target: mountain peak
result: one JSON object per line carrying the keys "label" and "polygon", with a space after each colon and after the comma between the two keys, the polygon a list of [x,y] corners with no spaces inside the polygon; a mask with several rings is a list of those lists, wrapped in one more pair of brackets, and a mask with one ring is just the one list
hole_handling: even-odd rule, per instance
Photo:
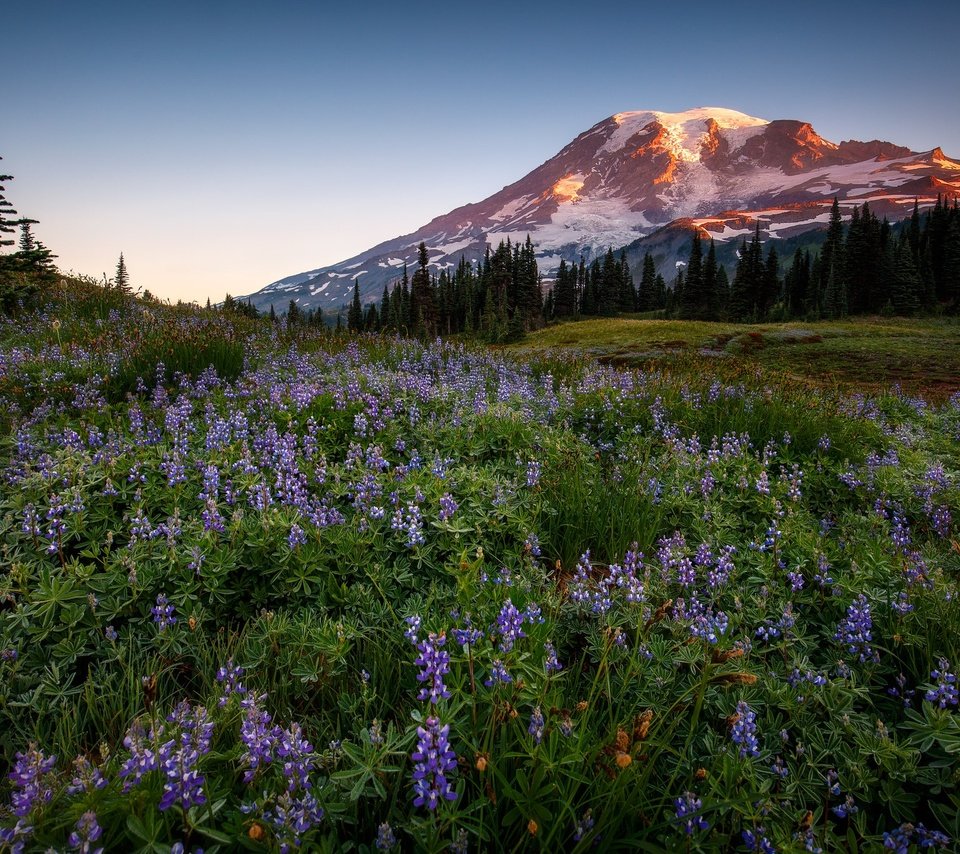
{"label": "mountain peak", "polygon": [[[960,196],[960,165],[938,149],[921,154],[888,142],[830,141],[820,136],[809,122],[793,119],[766,120],[729,108],[704,106],[680,112],[644,110],[620,112],[595,124],[530,173],[483,200],[438,216],[416,231],[382,243],[348,260],[275,281],[252,297],[256,306],[284,305],[293,298],[301,306],[337,310],[351,299],[354,278],[361,276],[359,290],[364,303],[378,299],[385,285],[394,284],[405,264],[415,267],[419,242],[425,242],[432,271],[455,268],[462,258],[473,263],[483,260],[487,247],[508,239],[521,244],[529,234],[536,247],[541,271],[549,277],[561,263],[590,259],[643,238],[652,241],[679,231],[664,227],[685,219],[720,242],[751,234],[756,220],[762,218],[769,239],[787,238],[827,223],[833,198],[837,197],[845,214],[867,201],[874,213],[895,219],[912,210],[915,198],[922,206],[934,203],[937,195]],[[670,255],[664,250],[658,260],[669,268]]]}
{"label": "mountain peak", "polygon": [[748,137],[760,132],[770,122],[732,109],[717,107],[701,107],[674,113],[660,111],[632,111],[618,113],[607,119],[615,124],[616,129],[601,150],[605,152],[615,151],[626,146],[633,137],[642,133],[653,124],[663,130],[664,145],[678,161],[693,162],[700,160],[702,147],[713,129],[728,131],[746,131],[746,133],[732,134],[731,149],[736,150]]}

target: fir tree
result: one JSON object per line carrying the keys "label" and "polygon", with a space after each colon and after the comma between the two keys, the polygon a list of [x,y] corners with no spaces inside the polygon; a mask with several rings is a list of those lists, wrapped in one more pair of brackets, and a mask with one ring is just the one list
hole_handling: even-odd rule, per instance
{"label": "fir tree", "polygon": [[719,292],[719,275],[714,240],[711,238],[706,259],[703,268],[702,287],[703,319],[714,321],[720,318],[721,300]]}
{"label": "fir tree", "polygon": [[899,315],[910,316],[916,313],[920,307],[920,297],[921,283],[915,262],[909,236],[902,234],[895,251],[890,292],[890,298],[895,312]]}
{"label": "fir tree", "polygon": [[130,294],[131,292],[129,277],[126,267],[123,253],[121,252],[116,268],[114,283],[116,288],[124,294]]}
{"label": "fir tree", "polygon": [[657,291],[656,276],[656,271],[653,257],[649,251],[644,255],[641,279],[638,296],[638,310],[643,311],[651,311],[662,307]]}
{"label": "fir tree", "polygon": [[675,297],[677,316],[682,319],[693,319],[702,317],[704,312],[703,275],[703,262],[701,238],[699,232],[695,232],[693,239],[681,291],[678,287]]}
{"label": "fir tree", "polygon": [[6,238],[5,235],[15,233],[16,229],[16,222],[13,218],[17,213],[10,202],[5,198],[5,183],[14,179],[9,175],[0,174],[0,247],[14,245],[15,239]]}
{"label": "fir tree", "polygon": [[347,330],[353,333],[357,333],[363,330],[364,324],[364,316],[359,294],[359,290],[358,279],[354,279],[353,295],[347,319]]}
{"label": "fir tree", "polygon": [[295,299],[291,299],[289,302],[286,314],[286,318],[288,327],[299,325],[302,320],[302,312]]}
{"label": "fir tree", "polygon": [[438,331],[438,313],[434,298],[433,288],[428,267],[429,260],[425,243],[421,242],[418,248],[418,268],[412,277],[410,298],[411,304],[411,319],[414,330],[419,334],[423,334],[429,338],[435,336]]}
{"label": "fir tree", "polygon": [[951,304],[954,313],[960,312],[960,215],[954,215],[945,236],[941,277],[942,283],[942,291],[944,300]]}
{"label": "fir tree", "polygon": [[553,291],[553,315],[559,318],[572,316],[576,310],[576,271],[568,268],[565,260],[561,260],[557,274]]}

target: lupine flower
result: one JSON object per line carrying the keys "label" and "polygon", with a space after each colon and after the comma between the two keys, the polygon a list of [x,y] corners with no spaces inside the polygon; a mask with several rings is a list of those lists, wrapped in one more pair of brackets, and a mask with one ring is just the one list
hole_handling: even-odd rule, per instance
{"label": "lupine flower", "polygon": [[92,811],[87,811],[81,815],[75,826],[75,830],[69,835],[68,842],[72,850],[86,854],[102,854],[103,848],[94,848],[92,844],[101,838],[102,830],[98,823],[96,814]]}
{"label": "lupine flower", "polygon": [[377,836],[375,842],[375,847],[381,851],[387,851],[394,847],[397,843],[397,838],[391,826],[388,822],[383,822],[378,827]]}
{"label": "lupine flower", "polygon": [[216,675],[217,682],[222,683],[222,694],[218,701],[218,706],[222,708],[227,704],[229,698],[232,694],[241,695],[245,694],[247,690],[240,680],[244,673],[244,669],[238,665],[235,666],[231,657],[226,664],[219,668]]}
{"label": "lupine flower", "polygon": [[446,638],[444,634],[429,633],[428,638],[416,645],[420,654],[414,663],[422,669],[417,675],[417,680],[422,683],[430,683],[419,690],[418,697],[419,701],[428,700],[432,705],[436,705],[441,699],[446,699],[451,696],[442,679],[449,671],[450,655],[441,649],[446,644]]}
{"label": "lupine flower", "polygon": [[440,499],[440,508],[439,519],[442,521],[448,521],[454,515],[458,508],[458,504],[449,493],[445,493]]}
{"label": "lupine flower", "polygon": [[157,595],[156,604],[151,610],[153,617],[153,622],[157,624],[160,632],[173,625],[178,621],[175,615],[175,607],[169,603],[166,595],[161,593]]}
{"label": "lupine flower", "polygon": [[7,777],[13,784],[14,790],[11,796],[11,801],[14,815],[21,817],[27,816],[38,802],[48,803],[51,799],[53,792],[46,779],[46,775],[53,770],[56,764],[56,756],[45,757],[43,752],[32,743],[26,752],[17,752],[13,769]]}
{"label": "lupine flower", "polygon": [[592,810],[588,808],[583,814],[581,818],[575,823],[574,836],[574,842],[580,842],[584,837],[595,824],[592,814]]}
{"label": "lupine flower", "polygon": [[756,715],[744,700],[737,703],[735,718],[731,728],[731,740],[739,746],[739,754],[742,758],[750,756],[759,756],[759,748],[756,733]]}
{"label": "lupine flower", "polygon": [[288,545],[291,550],[294,550],[298,547],[307,543],[307,536],[304,530],[298,525],[294,523],[291,526],[289,534],[287,538]]}
{"label": "lupine flower", "polygon": [[528,732],[533,738],[535,745],[539,745],[542,741],[545,723],[541,709],[538,705],[532,713],[528,728]]}
{"label": "lupine flower", "polygon": [[448,739],[449,725],[441,725],[438,717],[430,716],[425,720],[424,725],[417,728],[418,742],[411,756],[415,764],[413,773],[414,791],[414,806],[424,806],[431,811],[436,810],[442,800],[455,800],[457,796],[452,790],[447,775],[456,768],[456,755],[450,747]]}
{"label": "lupine flower", "polygon": [[870,611],[870,607],[865,595],[860,594],[848,608],[846,619],[840,624],[834,637],[846,646],[851,655],[858,655],[860,662],[871,661],[879,661],[879,654],[869,645],[872,638],[872,619]]}
{"label": "lupine flower", "polygon": [[99,768],[91,763],[86,757],[78,756],[74,761],[74,775],[70,784],[67,788],[67,793],[73,795],[82,792],[89,794],[106,786],[108,782]]}
{"label": "lupine flower", "polygon": [[947,659],[941,657],[938,662],[938,668],[931,672],[931,679],[936,680],[936,687],[926,691],[925,698],[928,702],[935,703],[940,709],[944,709],[948,706],[958,706],[958,695],[957,676],[950,671],[951,665]]}
{"label": "lupine flower", "polygon": [[491,666],[490,676],[484,682],[485,686],[489,687],[499,683],[509,683],[513,681],[512,677],[506,669],[503,663],[500,659],[493,659]]}
{"label": "lupine flower", "polygon": [[418,637],[417,632],[419,631],[421,624],[421,617],[418,615],[414,615],[404,619],[408,626],[404,633],[404,637],[414,645],[418,645]]}
{"label": "lupine flower", "polygon": [[826,781],[829,794],[836,797],[843,793],[839,783],[839,776],[836,770],[832,769],[827,772]]}
{"label": "lupine flower", "polygon": [[496,629],[500,636],[499,644],[500,652],[509,653],[517,640],[526,636],[522,629],[524,621],[524,616],[513,604],[509,598],[504,604],[496,621]]}
{"label": "lupine flower", "polygon": [[244,719],[241,723],[241,739],[248,750],[242,761],[249,767],[244,774],[244,782],[249,783],[253,780],[259,768],[273,761],[281,734],[280,727],[271,724],[271,715],[260,705],[267,695],[251,693],[240,702],[245,711]]}
{"label": "lupine flower", "polygon": [[466,830],[462,828],[460,828],[455,839],[451,843],[448,847],[449,854],[468,854],[468,834]]}
{"label": "lupine flower", "polygon": [[124,746],[130,751],[130,755],[121,768],[118,775],[121,779],[128,778],[123,785],[123,791],[128,792],[135,786],[140,784],[146,774],[157,769],[157,757],[154,747],[155,741],[163,731],[162,726],[156,733],[152,728],[146,733],[140,721],[134,721],[123,740]]}
{"label": "lupine flower", "polygon": [[915,690],[906,688],[906,678],[902,672],[895,679],[896,685],[887,688],[887,693],[893,697],[902,698],[903,708],[911,708],[912,698],[915,694]]}
{"label": "lupine flower", "polygon": [[285,730],[281,732],[276,754],[283,760],[282,771],[288,781],[287,786],[287,791],[293,793],[299,788],[307,789],[312,788],[308,776],[313,769],[315,764],[312,745],[303,738],[300,725],[294,722]]}
{"label": "lupine flower", "polygon": [[699,830],[705,830],[709,828],[709,823],[699,814],[702,807],[702,801],[690,792],[686,792],[683,797],[675,799],[675,819],[686,834],[692,835]]}
{"label": "lupine flower", "polygon": [[950,837],[940,831],[928,830],[921,822],[915,826],[909,823],[905,823],[893,831],[885,832],[883,836],[883,848],[894,850],[899,854],[907,854],[912,842],[916,842],[918,848],[922,849],[937,847],[946,848],[950,843]]}
{"label": "lupine flower", "polygon": [[544,668],[547,673],[553,672],[561,670],[564,666],[558,660],[556,651],[553,644],[548,640],[544,645],[546,655],[544,663]]}
{"label": "lupine flower", "polygon": [[764,836],[764,828],[761,826],[756,828],[756,832],[749,830],[742,830],[741,837],[744,844],[748,851],[753,852],[761,852],[761,854],[775,854],[776,849],[766,836]]}
{"label": "lupine flower", "polygon": [[859,807],[855,804],[855,800],[852,795],[847,794],[845,800],[842,804],[833,807],[832,811],[839,819],[845,819],[859,811]]}
{"label": "lupine flower", "polygon": [[158,807],[162,812],[179,803],[183,810],[206,803],[206,797],[203,790],[205,779],[196,769],[199,759],[209,751],[214,723],[208,719],[207,710],[200,705],[193,710],[185,700],[166,719],[180,726],[181,731],[178,739],[172,739],[164,743],[158,751],[158,763],[165,776],[164,789]]}
{"label": "lupine flower", "polygon": [[12,854],[22,854],[26,848],[26,839],[33,833],[33,826],[28,824],[23,818],[19,818],[13,827],[0,827],[0,842],[10,846]]}
{"label": "lupine flower", "polygon": [[324,816],[324,811],[310,791],[302,791],[296,794],[287,789],[279,796],[272,809],[264,810],[263,818],[272,825],[280,846],[281,854],[287,854],[293,849],[300,849],[303,836],[321,822]]}
{"label": "lupine flower", "polygon": [[526,465],[526,485],[529,487],[535,487],[539,482],[542,471],[542,467],[540,463],[536,461],[528,461]]}

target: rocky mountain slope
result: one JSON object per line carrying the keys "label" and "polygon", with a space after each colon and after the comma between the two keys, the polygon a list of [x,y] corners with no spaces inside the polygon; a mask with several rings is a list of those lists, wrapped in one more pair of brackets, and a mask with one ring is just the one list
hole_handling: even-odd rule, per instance
{"label": "rocky mountain slope", "polygon": [[589,258],[650,236],[666,277],[678,251],[661,248],[685,243],[676,236],[694,228],[723,243],[751,234],[759,219],[763,234],[771,239],[792,237],[825,224],[835,195],[845,211],[868,201],[873,212],[895,219],[909,214],[916,199],[922,206],[932,204],[938,195],[960,195],[960,161],[949,158],[939,148],[919,153],[883,140],[833,142],[820,137],[809,123],[792,120],[768,121],[728,109],[704,107],[680,113],[646,111],[619,113],[595,124],[531,173],[480,202],[466,205],[438,217],[411,234],[389,240],[343,262],[279,279],[250,297],[255,306],[283,310],[292,298],[303,308],[336,309],[350,299],[354,279],[359,277],[362,301],[375,301],[401,274],[404,263],[414,268],[418,243],[425,242],[433,268],[455,267],[462,255],[473,262],[482,258],[486,248],[508,238],[523,241],[528,233],[537,247],[540,269],[548,278],[563,259]]}

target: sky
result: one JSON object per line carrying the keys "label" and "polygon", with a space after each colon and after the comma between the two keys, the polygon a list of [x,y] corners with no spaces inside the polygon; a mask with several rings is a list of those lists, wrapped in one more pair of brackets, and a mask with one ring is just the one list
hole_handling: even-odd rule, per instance
{"label": "sky", "polygon": [[955,61],[960,3],[844,0],[789,2],[568,2],[564,0],[512,2],[331,2],[327,0],[164,0],[33,0],[4,6],[0,14],[4,61],[0,123],[0,172],[15,176],[4,193],[20,214],[39,221],[33,232],[55,253],[62,270],[110,278],[122,251],[133,286],[165,299],[203,302],[252,293],[279,278],[346,259],[463,204],[479,201],[525,175],[595,123],[617,112],[648,109],[677,112],[705,105],[727,107],[766,119],[803,119],[829,140],[883,138],[922,152],[938,146],[960,159],[960,76]]}

